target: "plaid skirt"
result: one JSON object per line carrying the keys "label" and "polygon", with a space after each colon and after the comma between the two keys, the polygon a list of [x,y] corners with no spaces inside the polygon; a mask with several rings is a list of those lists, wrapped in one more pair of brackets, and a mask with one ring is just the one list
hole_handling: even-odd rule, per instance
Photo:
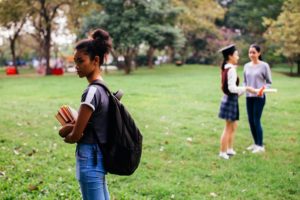
{"label": "plaid skirt", "polygon": [[219,118],[231,121],[234,121],[239,120],[239,112],[238,99],[238,95],[224,95],[221,102],[219,113]]}

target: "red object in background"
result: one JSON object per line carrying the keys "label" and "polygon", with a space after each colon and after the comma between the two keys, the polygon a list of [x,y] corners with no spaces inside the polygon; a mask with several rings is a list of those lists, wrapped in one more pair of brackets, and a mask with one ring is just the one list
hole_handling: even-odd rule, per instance
{"label": "red object in background", "polygon": [[9,75],[16,75],[17,73],[17,71],[15,67],[13,66],[8,66],[10,67],[6,67],[6,74]]}
{"label": "red object in background", "polygon": [[53,68],[51,72],[53,76],[54,75],[63,75],[64,73],[63,68]]}

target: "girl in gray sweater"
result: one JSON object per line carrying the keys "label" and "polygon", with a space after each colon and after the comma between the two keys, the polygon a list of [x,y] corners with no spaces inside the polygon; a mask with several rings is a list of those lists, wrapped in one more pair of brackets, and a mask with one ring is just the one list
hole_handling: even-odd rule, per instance
{"label": "girl in gray sweater", "polygon": [[[249,49],[248,55],[251,61],[244,65],[244,86],[250,86],[254,88],[260,88],[264,86],[267,88],[269,88],[272,82],[271,73],[268,63],[262,61],[261,54],[261,49],[257,44],[252,44]],[[246,102],[248,118],[249,123],[254,143],[246,149],[253,151],[251,153],[259,153],[265,151],[263,144],[263,130],[261,124],[261,118],[266,99],[265,93],[261,96],[252,93],[246,92]]]}

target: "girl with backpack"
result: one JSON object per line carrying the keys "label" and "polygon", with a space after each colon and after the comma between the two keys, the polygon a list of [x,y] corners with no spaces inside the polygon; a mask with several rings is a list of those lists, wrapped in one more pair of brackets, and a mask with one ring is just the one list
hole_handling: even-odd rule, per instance
{"label": "girl with backpack", "polygon": [[76,177],[80,185],[83,200],[109,200],[109,194],[105,178],[106,172],[103,165],[103,155],[97,143],[106,143],[107,135],[107,125],[109,101],[108,96],[104,88],[93,84],[95,82],[100,80],[103,81],[100,67],[104,62],[112,47],[112,42],[109,33],[101,29],[97,29],[92,33],[91,38],[85,39],[78,42],[75,48],[74,59],[76,66],[77,73],[81,79],[85,77],[89,84],[81,96],[81,104],[78,113],[78,117],[74,124],[68,124],[64,126],[59,130],[59,135],[64,136],[64,141],[67,143],[77,143],[76,150]]}
{"label": "girl with backpack", "polygon": [[237,120],[239,120],[239,115],[238,96],[246,91],[252,93],[256,93],[253,87],[243,87],[239,86],[239,78],[236,71],[238,60],[239,59],[238,52],[233,44],[228,46],[223,48],[220,51],[223,55],[224,60],[221,66],[222,86],[222,90],[224,94],[221,102],[219,114],[220,118],[225,120],[225,127],[221,136],[221,141],[219,157],[225,159],[229,159],[229,156],[235,155],[236,153],[233,149],[233,145],[234,135],[237,128]]}

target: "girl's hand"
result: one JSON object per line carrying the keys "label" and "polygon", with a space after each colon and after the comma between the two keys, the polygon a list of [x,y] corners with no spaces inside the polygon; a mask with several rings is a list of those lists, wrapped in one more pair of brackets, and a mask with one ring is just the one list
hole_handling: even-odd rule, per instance
{"label": "girl's hand", "polygon": [[[83,135],[84,130],[88,123],[88,121],[93,112],[92,108],[90,106],[83,104],[82,104],[79,109],[78,116],[76,123],[74,121],[74,125],[73,123],[68,125],[69,128],[65,127],[66,131],[64,133],[66,133],[66,136],[64,137],[64,141],[71,144],[75,143],[80,140]],[[61,132],[63,133],[63,131]]]}
{"label": "girl's hand", "polygon": [[74,123],[69,123],[67,124],[66,124],[60,128],[59,133],[60,136],[64,138],[65,137],[70,133],[71,133],[74,127]]}
{"label": "girl's hand", "polygon": [[253,87],[247,86],[246,87],[246,91],[252,93],[253,94],[257,94],[257,93]]}
{"label": "girl's hand", "polygon": [[77,142],[83,135],[82,133],[79,137],[80,138],[75,138],[77,137],[73,138],[75,137],[71,134],[73,133],[69,134],[64,138],[64,142],[71,144],[73,144]]}
{"label": "girl's hand", "polygon": [[265,88],[265,86],[264,86],[262,87],[261,87],[257,93],[257,96],[261,97],[262,96],[263,96]]}

